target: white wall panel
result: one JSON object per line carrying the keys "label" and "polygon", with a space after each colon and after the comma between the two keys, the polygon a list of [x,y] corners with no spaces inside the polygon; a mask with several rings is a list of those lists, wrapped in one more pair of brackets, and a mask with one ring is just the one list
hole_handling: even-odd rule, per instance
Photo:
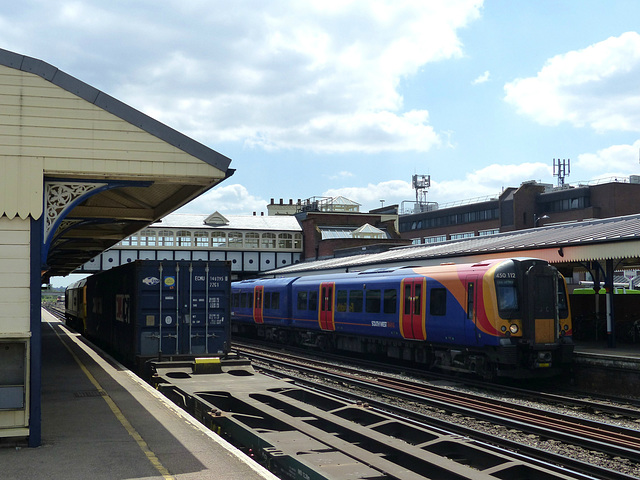
{"label": "white wall panel", "polygon": [[215,260],[219,260],[223,261],[227,259],[226,254],[226,252],[222,251],[210,251],[209,254],[209,259],[213,261]]}
{"label": "white wall panel", "polygon": [[276,256],[275,252],[261,252],[260,270],[264,271],[269,270],[276,268]]}
{"label": "white wall panel", "polygon": [[120,258],[119,251],[115,250],[109,250],[102,253],[102,269],[107,270],[120,265]]}
{"label": "white wall panel", "polygon": [[139,259],[144,260],[156,260],[156,251],[154,250],[139,250],[138,255]]}
{"label": "white wall panel", "polygon": [[238,251],[234,252],[227,252],[227,259],[232,262],[231,263],[231,270],[234,271],[242,271],[243,267],[242,258],[242,252],[236,252]]}
{"label": "white wall panel", "polygon": [[157,260],[173,260],[173,251],[169,250],[161,250],[157,251]]}
{"label": "white wall panel", "polygon": [[30,248],[30,219],[23,220],[17,217],[11,220],[5,216],[1,216],[0,222],[0,335],[17,334],[27,335],[30,330]]}
{"label": "white wall panel", "polygon": [[244,252],[243,259],[243,267],[244,271],[255,272],[259,271],[259,252]]}

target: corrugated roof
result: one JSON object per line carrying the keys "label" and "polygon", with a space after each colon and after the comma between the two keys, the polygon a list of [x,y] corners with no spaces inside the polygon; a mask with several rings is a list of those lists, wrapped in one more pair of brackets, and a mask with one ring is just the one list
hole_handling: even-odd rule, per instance
{"label": "corrugated roof", "polygon": [[205,214],[192,214],[174,213],[165,217],[158,222],[151,225],[151,227],[158,228],[166,227],[171,228],[178,228],[193,229],[198,228],[232,230],[284,231],[302,232],[302,229],[295,217],[289,216],[243,216],[225,215],[224,218],[228,220],[228,224],[214,226],[205,224],[205,220],[211,215]]}
{"label": "corrugated roof", "polygon": [[269,272],[270,274],[285,275],[324,270],[353,268],[368,265],[399,263],[419,265],[428,261],[443,261],[457,257],[494,257],[500,255],[537,256],[553,263],[580,262],[613,258],[640,258],[640,215],[627,216],[548,226],[538,228],[445,242],[427,245],[414,245],[403,247],[397,247],[385,252],[301,263]]}

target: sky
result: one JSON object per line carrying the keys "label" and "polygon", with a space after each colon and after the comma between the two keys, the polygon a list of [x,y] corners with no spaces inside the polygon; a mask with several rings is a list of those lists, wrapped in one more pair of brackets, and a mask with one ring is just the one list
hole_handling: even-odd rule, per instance
{"label": "sky", "polygon": [[344,196],[359,203],[363,212],[393,203],[408,209],[417,196],[410,183],[413,175],[430,175],[427,200],[441,204],[500,194],[502,189],[531,180],[557,185],[552,167],[554,159],[571,160],[566,185],[611,178],[626,179],[640,173],[640,2],[633,0],[423,0],[233,0],[104,0],[98,1],[0,0],[0,48],[38,58],[138,109],[230,158],[235,174],[179,211],[190,213],[248,214],[265,211],[270,200]]}

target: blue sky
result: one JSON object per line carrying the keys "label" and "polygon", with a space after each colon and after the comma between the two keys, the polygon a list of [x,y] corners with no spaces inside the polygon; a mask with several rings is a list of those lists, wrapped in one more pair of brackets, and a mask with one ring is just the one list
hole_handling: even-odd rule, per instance
{"label": "blue sky", "polygon": [[570,184],[611,177],[625,178],[639,173],[640,131],[640,2],[632,0],[589,1],[535,0],[428,0],[190,1],[112,0],[106,1],[0,0],[0,48],[39,58],[139,109],[231,158],[235,175],[181,210],[186,212],[237,214],[265,211],[269,199],[343,195],[362,204],[361,211],[416,199],[410,183],[413,174],[431,175],[428,201],[443,203],[500,193],[501,189],[530,180],[557,183],[552,173],[553,158],[571,159]]}

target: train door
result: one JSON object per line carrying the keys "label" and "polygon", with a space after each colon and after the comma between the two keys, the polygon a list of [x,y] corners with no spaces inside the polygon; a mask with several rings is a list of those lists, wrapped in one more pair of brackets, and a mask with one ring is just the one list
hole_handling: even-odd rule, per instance
{"label": "train door", "polygon": [[556,341],[558,329],[557,294],[558,283],[555,270],[547,265],[532,265],[525,274],[526,281],[527,303],[526,313],[527,319],[524,326],[529,328],[525,335],[533,339],[536,344],[552,343]]}
{"label": "train door", "polygon": [[478,340],[477,321],[478,297],[480,288],[479,287],[479,275],[469,275],[466,279],[466,288],[465,288],[467,297],[466,302],[466,307],[465,334],[468,344],[476,344]]}
{"label": "train door", "polygon": [[260,285],[255,287],[254,293],[253,315],[255,323],[260,324],[264,324],[263,310],[264,286]]}
{"label": "train door", "polygon": [[321,283],[320,288],[319,320],[320,328],[323,330],[328,330],[332,331],[335,330],[333,301],[335,290],[335,285],[332,281],[327,283]]}
{"label": "train door", "polygon": [[426,340],[425,312],[426,278],[424,277],[402,279],[401,285],[402,292],[401,299],[401,314],[400,327],[401,335],[407,339]]}

